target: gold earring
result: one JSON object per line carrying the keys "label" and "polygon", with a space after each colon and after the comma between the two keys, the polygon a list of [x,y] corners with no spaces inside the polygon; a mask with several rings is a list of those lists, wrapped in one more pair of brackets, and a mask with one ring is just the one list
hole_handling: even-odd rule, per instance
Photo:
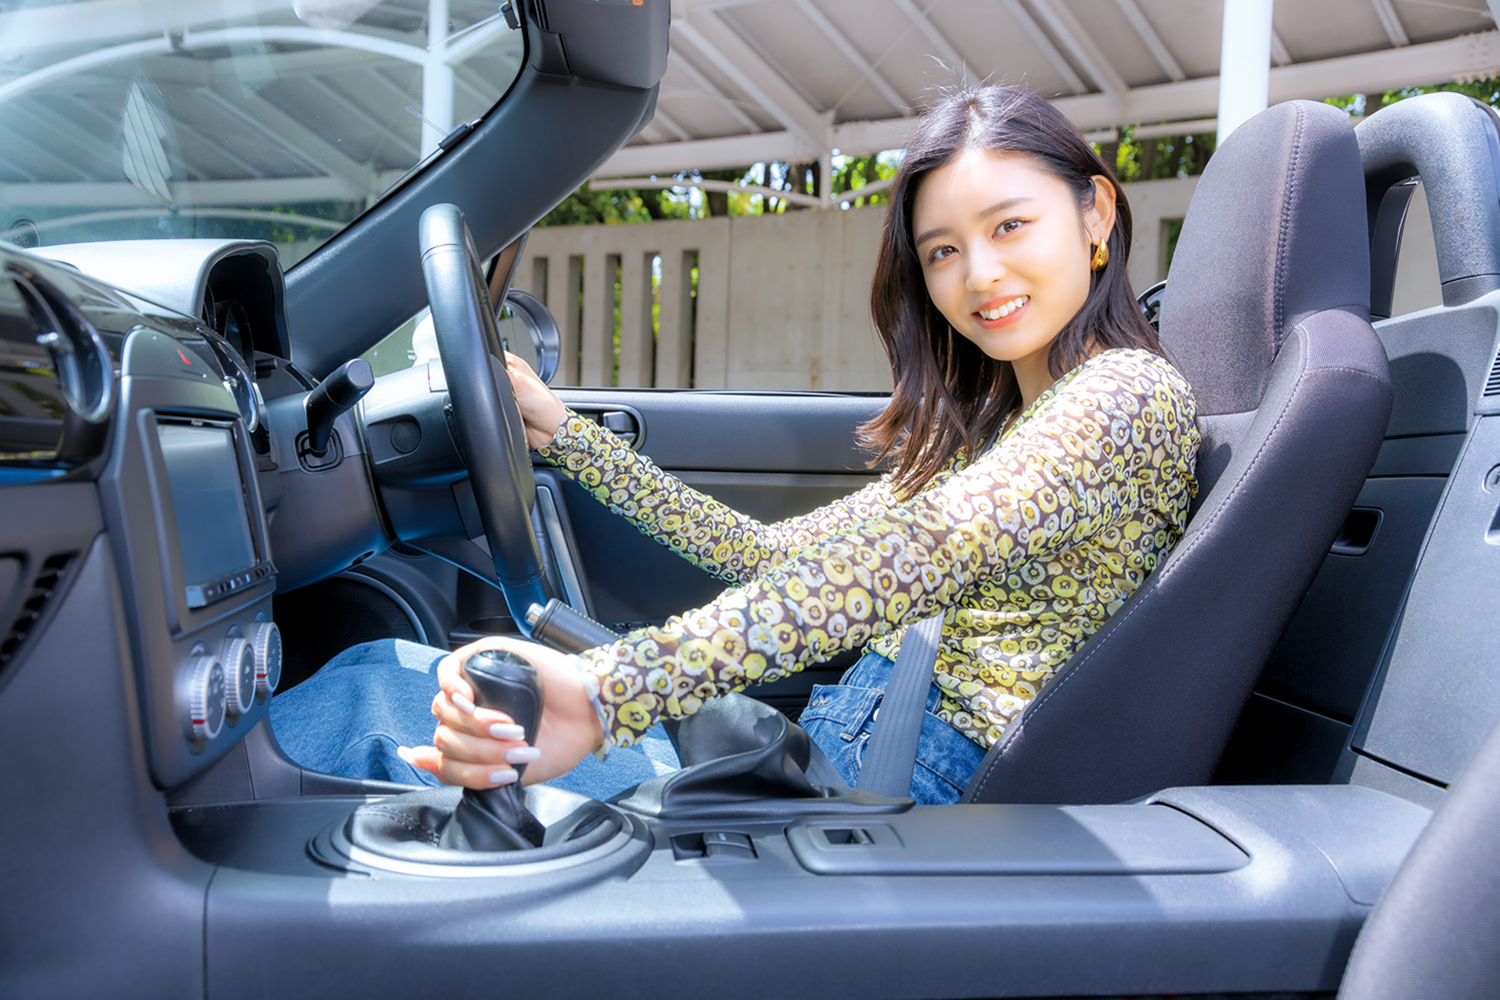
{"label": "gold earring", "polygon": [[1098,245],[1096,243],[1091,262],[1091,269],[1094,271],[1101,271],[1106,267],[1110,256],[1107,244],[1101,241]]}

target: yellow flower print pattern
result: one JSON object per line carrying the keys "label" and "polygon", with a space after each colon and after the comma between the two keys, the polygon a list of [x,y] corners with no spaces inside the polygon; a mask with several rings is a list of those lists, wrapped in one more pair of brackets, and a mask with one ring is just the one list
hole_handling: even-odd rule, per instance
{"label": "yellow flower print pattern", "polygon": [[937,714],[982,747],[989,747],[1080,645],[1135,591],[1181,536],[1196,486],[1193,473],[1199,437],[1191,388],[1170,363],[1146,351],[1111,349],[1075,368],[1042,394],[1000,440],[971,464],[961,456],[915,496],[899,499],[885,479],[810,514],[773,525],[760,524],[687,487],[590,422],[571,414],[543,455],[652,537],[736,586],[705,607],[581,655],[586,669],[596,676],[609,740],[627,746],[661,717],[684,718],[715,695],[778,678],[848,649],[868,648],[895,659],[906,625],[943,610],[946,614],[934,679],[943,694]]}

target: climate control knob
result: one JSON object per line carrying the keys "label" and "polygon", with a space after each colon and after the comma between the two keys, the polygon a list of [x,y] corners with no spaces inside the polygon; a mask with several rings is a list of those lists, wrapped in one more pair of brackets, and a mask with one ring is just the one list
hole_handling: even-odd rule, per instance
{"label": "climate control knob", "polygon": [[189,694],[189,733],[194,740],[211,740],[221,731],[226,715],[226,680],[223,666],[220,661],[208,654],[197,658],[192,669]]}
{"label": "climate control knob", "polygon": [[282,642],[279,627],[273,621],[257,625],[249,641],[253,650],[255,667],[255,687],[257,693],[269,697],[278,687],[282,670]]}
{"label": "climate control knob", "polygon": [[246,713],[253,707],[257,686],[256,658],[250,642],[243,638],[231,638],[225,644],[222,658],[227,684],[227,709],[230,716],[240,716]]}

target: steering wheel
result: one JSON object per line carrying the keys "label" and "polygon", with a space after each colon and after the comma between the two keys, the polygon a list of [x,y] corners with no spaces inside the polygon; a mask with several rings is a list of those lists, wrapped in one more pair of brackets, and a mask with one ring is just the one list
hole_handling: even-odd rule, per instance
{"label": "steering wheel", "polygon": [[460,452],[464,459],[499,583],[517,627],[529,635],[525,614],[532,604],[546,604],[541,556],[530,518],[536,491],[523,424],[504,362],[504,354],[473,240],[461,211],[453,204],[436,204],[425,210],[419,224],[421,261],[441,363],[447,383]]}

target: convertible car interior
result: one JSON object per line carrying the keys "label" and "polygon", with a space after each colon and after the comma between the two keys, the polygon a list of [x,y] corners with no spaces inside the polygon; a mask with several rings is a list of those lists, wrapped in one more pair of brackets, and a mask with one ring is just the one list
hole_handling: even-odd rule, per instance
{"label": "convertible car interior", "polygon": [[[650,120],[667,57],[667,0],[530,0],[502,5],[523,57],[499,100],[306,259],[287,267],[273,243],[233,238],[0,245],[0,691],[0,996],[192,997],[409,996],[482,989],[524,996],[919,997],[1246,996],[1409,996],[1445,975],[1452,996],[1480,995],[1500,983],[1500,862],[1493,834],[1500,788],[1500,698],[1500,118],[1470,98],[1441,93],[1392,103],[1353,128],[1342,110],[1308,101],[1274,105],[1222,144],[1197,188],[1156,314],[1164,345],[1195,389],[1203,431],[1197,503],[1182,543],[991,749],[959,805],[927,807],[822,781],[795,720],[812,684],[838,677],[847,657],[733,698],[675,733],[686,767],[601,803],[542,785],[496,797],[337,777],[297,765],[279,747],[268,706],[348,645],[391,637],[452,648],[484,635],[521,633],[573,650],[707,602],[721,585],[644,537],[528,452],[503,367],[495,303],[511,302],[543,367],[556,366],[557,328],[543,304],[507,288],[530,227]],[[564,399],[694,486],[766,521],[806,511],[871,480],[854,431],[885,402],[868,394],[560,388]],[[1443,304],[1392,316],[1404,220],[1419,181],[1432,219]],[[377,375],[365,352],[428,305],[439,355]],[[480,693],[494,704],[535,708],[526,681],[495,657]]]}

